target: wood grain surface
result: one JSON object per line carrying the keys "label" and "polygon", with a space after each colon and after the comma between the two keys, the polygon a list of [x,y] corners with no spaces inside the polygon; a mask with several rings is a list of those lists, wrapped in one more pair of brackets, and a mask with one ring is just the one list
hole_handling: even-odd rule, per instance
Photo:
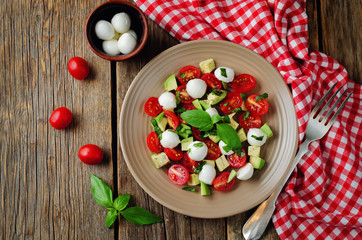
{"label": "wood grain surface", "polygon": [[[8,0],[0,3],[0,204],[0,239],[230,239],[243,239],[241,229],[247,218],[252,214],[253,210],[228,218],[207,220],[188,217],[174,212],[160,205],[145,193],[135,181],[126,166],[119,143],[118,124],[123,99],[129,86],[136,75],[148,61],[164,50],[177,44],[176,40],[149,19],[150,35],[146,47],[134,58],[124,62],[112,63],[99,58],[88,48],[84,35],[84,23],[89,13],[104,0],[58,1],[54,0],[42,1]],[[362,36],[361,21],[362,4],[360,0],[343,1],[312,0],[307,2],[307,9],[309,28],[310,46],[324,52],[343,64],[346,68],[352,80],[362,83]],[[90,177],[92,173],[101,178],[112,188],[115,196],[122,193],[132,194],[130,205],[143,207],[164,219],[163,223],[146,226],[137,226],[121,219],[109,230],[105,225],[106,209],[96,204],[91,194]],[[90,166],[81,163],[77,156],[79,148],[88,143],[98,144],[104,151],[105,155],[102,165]],[[79,81],[72,78],[67,71],[67,61],[74,56],[81,56],[89,62],[92,74],[84,81]],[[73,113],[74,119],[70,127],[59,131],[51,127],[48,122],[49,117],[53,110],[62,106],[69,108]],[[271,221],[262,239],[279,239]]]}

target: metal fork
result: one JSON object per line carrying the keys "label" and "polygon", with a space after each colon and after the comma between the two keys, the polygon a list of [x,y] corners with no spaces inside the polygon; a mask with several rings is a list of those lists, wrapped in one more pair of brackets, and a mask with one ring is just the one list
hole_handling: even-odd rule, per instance
{"label": "metal fork", "polygon": [[311,142],[322,138],[329,130],[342,110],[348,100],[352,94],[351,91],[328,123],[327,122],[333,111],[338,105],[347,91],[346,89],[329,110],[326,115],[324,115],[327,109],[331,104],[333,100],[341,89],[342,86],[335,92],[320,111],[319,110],[330,94],[331,94],[337,83],[335,83],[328,92],[327,92],[313,109],[310,115],[305,134],[305,139],[299,148],[298,152],[293,161],[292,166],[285,178],[270,196],[269,198],[262,203],[248,220],[243,227],[243,235],[246,240],[255,240],[261,237],[271,218],[275,209],[275,202],[283,187],[299,161],[308,150],[308,146]]}

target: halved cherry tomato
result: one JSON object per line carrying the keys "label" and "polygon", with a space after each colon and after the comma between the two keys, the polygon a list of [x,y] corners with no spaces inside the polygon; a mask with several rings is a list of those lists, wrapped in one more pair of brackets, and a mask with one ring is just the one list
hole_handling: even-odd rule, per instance
{"label": "halved cherry tomato", "polygon": [[79,80],[83,80],[85,78],[89,75],[89,66],[87,62],[87,61],[80,57],[76,57],[78,56],[71,58],[68,63],[68,70],[71,75],[75,78]]}
{"label": "halved cherry tomato", "polygon": [[228,183],[227,183],[230,172],[223,172],[213,180],[213,185],[215,189],[215,190],[220,191],[226,191],[230,189],[234,184],[235,182],[235,178],[231,181]]}
{"label": "halved cherry tomato", "polygon": [[178,164],[174,164],[168,169],[167,173],[169,178],[174,184],[181,185],[186,184],[189,178],[189,173],[187,169],[183,166]]}
{"label": "halved cherry tomato", "polygon": [[194,136],[197,140],[203,141],[205,139],[200,136],[201,132],[198,128],[192,127],[192,131]]}
{"label": "halved cherry tomato", "polygon": [[[242,127],[247,130],[251,128],[260,128],[261,124],[261,117],[257,115],[253,114],[249,112],[246,112],[241,115],[240,115],[239,119],[239,123],[241,126]],[[249,115],[245,120],[244,117],[247,114],[249,114]]]}
{"label": "halved cherry tomato", "polygon": [[71,122],[73,117],[72,113],[68,108],[64,107],[60,107],[55,110],[54,110],[49,119],[50,124],[56,129],[59,130],[66,128]]}
{"label": "halved cherry tomato", "polygon": [[231,155],[228,155],[227,158],[228,163],[233,167],[241,167],[245,165],[247,158],[245,150],[243,149],[244,156],[240,156],[235,153]]}
{"label": "halved cherry tomato", "polygon": [[189,173],[194,173],[194,169],[198,167],[199,163],[199,162],[193,160],[189,157],[187,153],[184,153],[182,161],[182,165],[187,169]]}
{"label": "halved cherry tomato", "polygon": [[163,149],[159,139],[156,133],[157,132],[152,132],[148,135],[147,140],[147,145],[150,150],[154,153],[158,153],[162,151],[162,149]]}
{"label": "halved cherry tomato", "polygon": [[167,110],[165,110],[163,111],[165,115],[167,118],[167,119],[169,126],[171,126],[175,131],[179,124],[179,120],[178,118],[174,112]]}
{"label": "halved cherry tomato", "polygon": [[182,103],[191,103],[196,99],[194,99],[187,93],[186,89],[186,85],[181,85],[175,90],[180,92],[180,98]]}
{"label": "halved cherry tomato", "polygon": [[254,77],[248,74],[240,74],[233,79],[232,83],[232,87],[236,92],[243,93],[247,92],[251,90],[255,87],[256,82]]}
{"label": "halved cherry tomato", "polygon": [[181,107],[185,108],[186,111],[193,110],[197,109],[196,108],[193,103],[183,103],[182,102]]}
{"label": "halved cherry tomato", "polygon": [[147,115],[148,114],[150,116],[156,116],[162,112],[162,108],[159,103],[158,100],[158,98],[154,97],[150,97],[146,102],[144,106],[144,109]]}
{"label": "halved cherry tomato", "polygon": [[226,114],[230,114],[231,112],[232,111],[241,106],[242,102],[242,99],[239,93],[233,92],[229,92],[225,98],[221,101],[220,106],[219,104],[221,110]]}
{"label": "halved cherry tomato", "polygon": [[246,108],[252,113],[259,115],[263,115],[263,114],[267,113],[268,109],[269,109],[269,105],[266,99],[265,98],[258,100],[257,101],[257,97],[260,95],[253,94],[248,97],[245,104]]}
{"label": "halved cherry tomato", "polygon": [[181,84],[185,84],[190,80],[195,78],[199,78],[200,76],[200,71],[197,67],[191,66],[186,66],[182,68],[181,68],[177,75],[177,78]]}
{"label": "halved cherry tomato", "polygon": [[219,148],[218,144],[217,144],[211,140],[206,140],[203,142],[207,145],[208,149],[208,152],[205,158],[205,159],[210,160],[215,160],[220,156],[221,152],[220,148]]}
{"label": "halved cherry tomato", "polygon": [[214,74],[210,73],[206,73],[201,77],[202,81],[203,79],[211,89],[216,88],[221,91],[222,85],[221,81],[216,78]]}
{"label": "halved cherry tomato", "polygon": [[183,157],[183,151],[182,153],[181,149],[177,148],[164,148],[164,151],[166,155],[167,155],[170,160],[174,161],[178,161],[182,159]]}

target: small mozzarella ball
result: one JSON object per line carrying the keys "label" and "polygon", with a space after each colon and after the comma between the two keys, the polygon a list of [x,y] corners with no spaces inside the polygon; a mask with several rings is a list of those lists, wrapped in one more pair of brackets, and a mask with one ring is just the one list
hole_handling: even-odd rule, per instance
{"label": "small mozzarella ball", "polygon": [[251,178],[254,172],[254,169],[251,163],[248,163],[246,164],[238,170],[237,174],[237,178],[240,180],[247,180]]}
{"label": "small mozzarella ball", "polygon": [[[257,128],[250,128],[247,134],[247,140],[250,145],[255,146],[261,146],[266,142],[267,138],[267,136],[261,129]],[[261,138],[260,139],[260,140],[257,139]]]}
{"label": "small mozzarella ball", "polygon": [[230,155],[234,153],[232,150],[230,150],[227,152],[222,148],[225,146],[227,146],[226,143],[224,143],[221,139],[219,142],[219,147],[221,151],[222,154],[226,155]]}
{"label": "small mozzarella ball", "polygon": [[95,26],[95,33],[98,38],[102,40],[109,40],[113,38],[115,34],[115,32],[111,23],[107,21],[103,20],[101,20],[97,22]]}
{"label": "small mozzarella ball", "polygon": [[115,14],[112,19],[111,22],[115,30],[120,33],[124,33],[128,31],[130,28],[131,24],[131,20],[128,14],[123,12],[120,13],[116,14]]}
{"label": "small mozzarella ball", "polygon": [[208,148],[206,144],[200,141],[195,141],[191,143],[188,148],[188,155],[191,159],[195,161],[199,161],[203,160],[206,156],[208,152]]}
{"label": "small mozzarella ball", "polygon": [[111,40],[106,40],[102,42],[102,45],[104,52],[110,55],[114,55],[113,56],[120,54],[120,52],[117,45],[118,41],[113,39]]}
{"label": "small mozzarella ball", "polygon": [[219,79],[219,80],[227,83],[232,82],[232,81],[234,78],[234,73],[233,69],[226,67],[220,67],[216,69],[214,73],[217,79]]}
{"label": "small mozzarella ball", "polygon": [[180,142],[180,140],[178,134],[170,130],[167,130],[162,133],[162,138],[160,142],[163,147],[166,148],[173,148],[177,146]]}
{"label": "small mozzarella ball", "polygon": [[121,53],[126,55],[127,54],[131,53],[136,47],[137,43],[136,39],[129,33],[125,33],[121,35],[118,41],[118,47]]}
{"label": "small mozzarella ball", "polygon": [[213,108],[209,108],[209,109],[204,110],[210,115],[211,119],[213,115],[219,115],[217,109]]}
{"label": "small mozzarella ball", "polygon": [[127,33],[131,34],[136,40],[137,42],[138,38],[136,32],[134,30],[130,29]]}
{"label": "small mozzarella ball", "polygon": [[214,167],[208,164],[205,164],[202,168],[202,169],[199,174],[199,180],[205,183],[205,184],[212,185],[212,183],[216,175],[216,171]]}
{"label": "small mozzarella ball", "polygon": [[175,95],[169,92],[164,92],[166,93],[161,94],[159,98],[158,99],[160,105],[166,109],[171,109],[176,108],[177,104],[176,103],[176,99]]}
{"label": "small mozzarella ball", "polygon": [[198,99],[196,98],[200,98],[206,93],[207,87],[207,86],[206,82],[200,79],[191,79],[193,80],[189,80],[186,85],[186,90],[189,95],[193,98]]}

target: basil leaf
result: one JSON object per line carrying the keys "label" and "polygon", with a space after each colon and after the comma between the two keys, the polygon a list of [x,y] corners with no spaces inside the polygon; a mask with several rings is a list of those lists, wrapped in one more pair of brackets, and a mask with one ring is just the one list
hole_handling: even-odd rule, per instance
{"label": "basil leaf", "polygon": [[230,125],[223,123],[221,124],[217,124],[217,134],[223,142],[235,152],[238,153],[241,151],[241,142],[236,131]]}
{"label": "basil leaf", "polygon": [[195,146],[193,147],[200,148],[204,146],[205,145],[201,142],[198,143],[192,145]]}
{"label": "basil leaf", "polygon": [[190,110],[185,112],[180,115],[183,120],[192,126],[198,128],[202,131],[207,131],[213,128],[213,125],[212,120],[209,114],[206,112],[202,110]]}
{"label": "basil leaf", "polygon": [[230,152],[228,151],[232,150],[232,148],[228,146],[223,146],[223,150],[226,152]]}
{"label": "basil leaf", "polygon": [[130,207],[119,213],[128,221],[139,225],[154,224],[152,223],[162,222],[163,220],[156,216],[150,213],[150,212],[143,208],[139,207]]}
{"label": "basil leaf", "polygon": [[262,141],[264,137],[265,136],[257,136],[253,135],[250,137],[252,137],[258,141]]}
{"label": "basil leaf", "polygon": [[228,115],[226,115],[222,118],[222,122],[225,123],[231,123],[230,119]]}
{"label": "basil leaf", "polygon": [[196,189],[195,188],[187,187],[183,187],[182,190],[194,192],[196,192]]}
{"label": "basil leaf", "polygon": [[213,88],[211,92],[214,94],[218,96],[220,96],[225,92],[223,90],[219,90],[215,87],[216,88]]}
{"label": "basil leaf", "polygon": [[179,72],[178,74],[180,78],[184,78],[188,75],[185,73]]}
{"label": "basil leaf", "polygon": [[219,115],[216,114],[211,117],[212,118],[212,122],[215,123],[216,123],[222,120],[222,117]]}
{"label": "basil leaf", "polygon": [[268,94],[267,93],[263,93],[265,94],[262,94],[256,97],[255,100],[258,101],[262,100],[263,99],[268,98]]}
{"label": "basil leaf", "polygon": [[129,194],[122,194],[124,195],[119,195],[114,201],[114,207],[117,211],[121,211],[122,210],[128,205],[129,201],[131,195]]}
{"label": "basil leaf", "polygon": [[224,68],[220,68],[221,73],[222,77],[223,75],[226,79],[227,77],[226,69]]}
{"label": "basil leaf", "polygon": [[196,174],[200,173],[200,172],[205,164],[206,164],[206,161],[203,161],[200,163],[199,164],[194,170],[195,175]]}
{"label": "basil leaf", "polygon": [[250,115],[250,111],[246,111],[243,117],[243,120],[247,120],[248,119]]}
{"label": "basil leaf", "polygon": [[96,175],[91,174],[91,182],[92,194],[97,203],[105,207],[113,207],[113,202],[112,191],[102,180],[95,176]]}
{"label": "basil leaf", "polygon": [[180,91],[176,91],[176,103],[177,105],[180,104],[181,100],[180,95]]}
{"label": "basil leaf", "polygon": [[106,224],[109,229],[113,223],[114,223],[118,216],[118,214],[116,210],[115,209],[111,209],[113,210],[108,211],[106,218]]}
{"label": "basil leaf", "polygon": [[235,108],[234,110],[230,111],[232,113],[237,112],[241,110],[242,110],[240,106],[239,108]]}
{"label": "basil leaf", "polygon": [[246,101],[248,97],[243,93],[240,93],[240,95],[243,101]]}
{"label": "basil leaf", "polygon": [[151,120],[151,125],[152,125],[155,131],[158,136],[158,137],[161,141],[162,136],[162,132],[158,125],[156,120],[154,119]]}

